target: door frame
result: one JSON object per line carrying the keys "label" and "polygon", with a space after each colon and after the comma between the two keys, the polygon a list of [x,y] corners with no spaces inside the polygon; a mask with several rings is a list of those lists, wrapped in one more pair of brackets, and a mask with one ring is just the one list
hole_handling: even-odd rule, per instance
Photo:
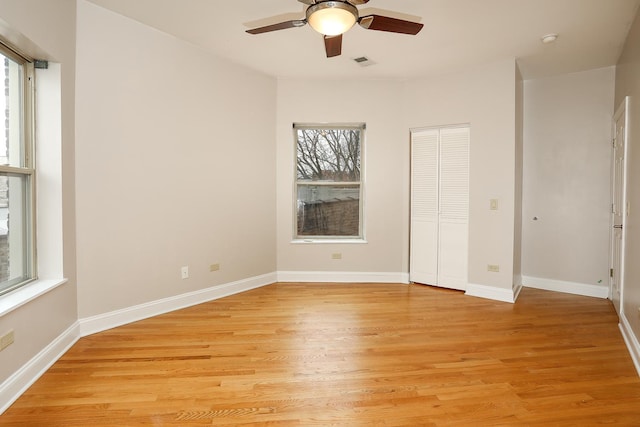
{"label": "door frame", "polygon": [[[619,299],[619,307],[616,307],[619,315],[623,315],[624,275],[626,236],[627,198],[628,145],[629,103],[631,98],[627,95],[616,110],[613,119],[613,134],[614,138],[620,137],[615,133],[617,132],[616,125],[619,119],[624,116],[625,124],[623,134],[623,159],[622,166],[623,170],[621,186],[622,208],[621,214],[623,227],[621,231],[621,238],[619,252],[619,281],[618,285],[620,294]],[[614,244],[615,246],[614,214],[613,210],[616,183],[615,176],[615,139],[612,138],[611,183],[611,207],[610,220],[610,236],[609,265],[610,269],[614,268],[613,262],[615,251]],[[609,299],[613,301],[614,285],[613,275],[609,274]]]}

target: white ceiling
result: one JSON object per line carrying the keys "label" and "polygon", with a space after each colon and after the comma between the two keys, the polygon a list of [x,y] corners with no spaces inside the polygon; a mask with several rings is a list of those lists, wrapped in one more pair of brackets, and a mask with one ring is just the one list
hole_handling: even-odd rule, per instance
{"label": "white ceiling", "polygon": [[[373,13],[422,22],[425,26],[417,36],[372,31],[356,26],[344,35],[342,56],[326,59],[322,36],[307,26],[258,35],[244,33],[249,28],[304,17],[305,5],[295,0],[88,0],[93,3],[119,13],[199,46],[205,50],[277,77],[328,77],[399,78],[434,75],[461,70],[465,67],[511,57],[517,58],[524,78],[528,79],[615,65],[639,4],[640,0],[372,0],[367,4],[359,7],[361,16]],[[558,40],[551,45],[542,44],[540,38],[549,33],[559,33]],[[352,58],[367,56],[374,64],[364,67],[356,64]]]}

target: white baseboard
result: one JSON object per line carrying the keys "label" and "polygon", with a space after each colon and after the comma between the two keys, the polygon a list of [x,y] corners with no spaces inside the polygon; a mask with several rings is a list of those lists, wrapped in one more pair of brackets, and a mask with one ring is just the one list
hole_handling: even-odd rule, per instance
{"label": "white baseboard", "polygon": [[519,286],[515,289],[499,288],[491,286],[468,283],[467,285],[465,294],[471,296],[511,303],[515,302],[520,291]]}
{"label": "white baseboard", "polygon": [[79,322],[76,322],[60,335],[23,366],[15,372],[0,385],[0,415],[12,404],[64,354],[80,337],[80,329]]}
{"label": "white baseboard", "polygon": [[206,302],[271,284],[276,282],[276,272],[263,275],[215,286],[201,290],[183,294],[130,307],[86,318],[80,319],[80,333],[82,337],[133,322]]}
{"label": "white baseboard", "polygon": [[547,290],[585,296],[607,299],[609,295],[609,290],[608,286],[600,286],[566,281],[526,276],[522,276],[522,282],[525,287]]}
{"label": "white baseboard", "polygon": [[633,332],[631,327],[623,312],[623,314],[620,317],[619,327],[626,345],[634,363],[636,370],[640,376],[640,344]]}
{"label": "white baseboard", "polygon": [[398,283],[409,284],[409,273],[379,272],[330,272],[282,271],[278,271],[277,276],[278,282],[316,282],[325,283],[329,282],[346,283]]}
{"label": "white baseboard", "polygon": [[523,286],[520,281],[520,283],[518,283],[514,284],[513,289],[513,301],[515,302],[519,296],[519,295],[522,290]]}

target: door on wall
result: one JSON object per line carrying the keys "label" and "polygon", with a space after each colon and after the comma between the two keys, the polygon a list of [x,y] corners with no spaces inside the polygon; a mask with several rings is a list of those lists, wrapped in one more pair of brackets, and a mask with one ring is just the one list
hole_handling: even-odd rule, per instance
{"label": "door on wall", "polygon": [[468,263],[468,219],[469,197],[469,154],[470,128],[466,126],[458,126],[415,130],[411,132],[411,223],[410,246],[410,281],[420,283],[462,290],[466,290]]}
{"label": "door on wall", "polygon": [[624,227],[626,212],[626,165],[625,158],[627,142],[627,130],[628,98],[626,98],[615,114],[614,121],[613,153],[612,160],[612,197],[611,222],[612,228],[611,232],[610,277],[610,297],[618,313],[622,314],[621,302],[624,289],[623,261],[624,257]]}

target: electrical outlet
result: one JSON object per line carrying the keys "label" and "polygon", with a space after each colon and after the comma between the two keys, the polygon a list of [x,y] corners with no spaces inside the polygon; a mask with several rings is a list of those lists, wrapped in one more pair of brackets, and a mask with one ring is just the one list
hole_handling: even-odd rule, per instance
{"label": "electrical outlet", "polygon": [[182,279],[186,279],[189,278],[189,267],[187,266],[183,266],[181,269],[181,277]]}
{"label": "electrical outlet", "polygon": [[333,253],[332,255],[332,259],[337,260],[343,259],[342,258],[342,254],[340,253]]}
{"label": "electrical outlet", "polygon": [[14,343],[14,332],[15,331],[11,330],[6,333],[0,337],[0,351],[4,350],[5,348]]}
{"label": "electrical outlet", "polygon": [[215,263],[210,265],[210,272],[212,272],[220,270],[220,265],[219,263]]}
{"label": "electrical outlet", "polygon": [[487,265],[487,271],[492,272],[499,272],[499,265]]}

